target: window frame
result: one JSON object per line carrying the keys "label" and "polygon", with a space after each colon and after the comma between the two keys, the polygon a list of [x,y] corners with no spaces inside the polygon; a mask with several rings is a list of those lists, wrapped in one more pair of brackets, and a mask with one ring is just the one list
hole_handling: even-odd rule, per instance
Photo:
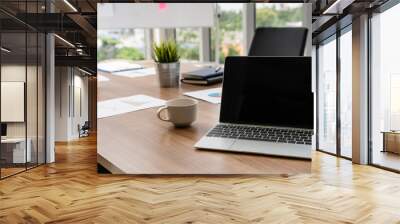
{"label": "window frame", "polygon": [[[341,96],[340,98],[341,92],[340,88],[341,80],[341,70],[340,59],[341,61],[340,48],[341,36],[348,32],[352,32],[352,22],[340,29],[336,30],[336,32],[321,40],[316,44],[316,93],[315,91],[316,97],[316,143],[316,151],[322,152],[331,155],[348,160],[352,160],[352,158],[342,155],[341,144],[341,121],[340,114]],[[336,102],[336,152],[334,153],[328,151],[320,148],[319,136],[320,132],[319,127],[320,119],[319,115],[320,109],[319,97],[320,91],[319,80],[320,76],[319,71],[319,63],[318,63],[320,56],[319,50],[321,44],[325,44],[332,41],[336,41]]]}
{"label": "window frame", "polygon": [[400,0],[388,0],[383,4],[369,11],[368,12],[368,29],[367,33],[368,43],[368,70],[367,68],[368,76],[368,84],[367,88],[368,94],[368,109],[367,114],[368,123],[367,127],[368,137],[368,144],[367,161],[368,165],[379,168],[385,170],[397,173],[400,173],[400,170],[377,164],[373,162],[373,137],[372,122],[373,118],[372,107],[373,106],[372,101],[373,87],[372,89],[373,83],[372,84],[373,76],[373,66],[372,68],[373,62],[372,60],[373,56],[373,39],[372,30],[373,32],[372,23],[373,18],[378,14],[381,14],[390,9],[400,4]]}

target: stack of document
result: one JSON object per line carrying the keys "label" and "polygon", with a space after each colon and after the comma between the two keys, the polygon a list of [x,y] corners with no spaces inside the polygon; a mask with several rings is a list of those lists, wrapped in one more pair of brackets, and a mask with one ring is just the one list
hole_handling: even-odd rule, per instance
{"label": "stack of document", "polygon": [[222,88],[211,88],[213,89],[208,89],[204,90],[189,92],[184,93],[185,96],[187,96],[202,100],[215,104],[220,104],[221,102],[222,92]]}
{"label": "stack of document", "polygon": [[113,75],[126,77],[133,78],[147,76],[151,75],[155,75],[156,73],[155,68],[153,67],[151,68],[145,68],[132,70],[126,71],[114,72],[112,73]]}
{"label": "stack of document", "polygon": [[131,95],[133,96],[112,99],[98,102],[98,118],[104,118],[108,117],[127,113],[148,108],[155,107],[163,106],[165,103],[165,101],[160,99],[145,95]]}
{"label": "stack of document", "polygon": [[105,61],[98,63],[97,68],[100,71],[112,73],[115,72],[127,71],[131,70],[140,69],[144,68],[141,65],[132,63],[128,61],[122,60],[113,60],[111,61]]}

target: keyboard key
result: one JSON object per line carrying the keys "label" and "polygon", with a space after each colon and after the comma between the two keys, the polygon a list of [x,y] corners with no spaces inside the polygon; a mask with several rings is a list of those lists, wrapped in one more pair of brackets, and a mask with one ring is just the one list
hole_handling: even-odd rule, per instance
{"label": "keyboard key", "polygon": [[295,144],[304,144],[311,145],[311,137],[314,132],[307,130],[291,129],[273,128],[269,128],[237,125],[239,126],[231,125],[217,125],[214,129],[209,132],[207,136],[211,137],[234,138],[239,139],[254,140]]}

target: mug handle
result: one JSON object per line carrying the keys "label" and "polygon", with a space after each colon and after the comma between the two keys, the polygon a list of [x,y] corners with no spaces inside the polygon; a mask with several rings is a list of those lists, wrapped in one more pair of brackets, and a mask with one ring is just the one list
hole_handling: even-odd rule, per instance
{"label": "mug handle", "polygon": [[162,107],[157,110],[157,116],[160,120],[165,121],[169,121],[169,118],[163,118],[161,115],[162,111],[167,109],[167,107],[165,106]]}

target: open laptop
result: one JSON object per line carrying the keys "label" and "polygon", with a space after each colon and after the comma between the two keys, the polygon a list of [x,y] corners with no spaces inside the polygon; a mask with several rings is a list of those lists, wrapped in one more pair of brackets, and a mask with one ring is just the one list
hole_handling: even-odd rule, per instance
{"label": "open laptop", "polygon": [[197,149],[217,150],[235,152],[251,153],[307,159],[311,159],[311,141],[313,133],[313,102],[311,57],[263,57],[235,56],[226,58],[219,123],[195,144]]}

